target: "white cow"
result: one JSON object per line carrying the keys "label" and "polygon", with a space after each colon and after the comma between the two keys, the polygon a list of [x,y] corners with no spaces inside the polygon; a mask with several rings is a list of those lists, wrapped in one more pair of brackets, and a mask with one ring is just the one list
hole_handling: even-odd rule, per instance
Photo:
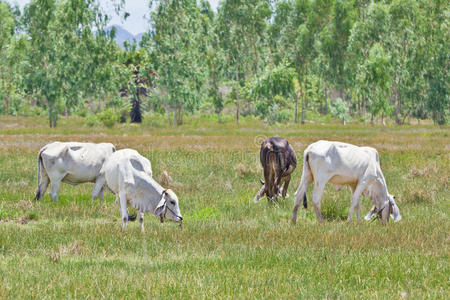
{"label": "white cow", "polygon": [[38,200],[44,195],[49,183],[51,183],[50,195],[53,201],[57,201],[61,181],[67,183],[74,185],[87,182],[91,182],[95,183],[92,194],[92,202],[97,196],[103,201],[103,182],[99,182],[100,171],[105,161],[115,150],[114,144],[106,143],[95,144],[91,143],[67,142],[53,142],[43,147],[39,152],[37,159],[37,179],[38,187],[36,191],[35,199]]}
{"label": "white cow", "polygon": [[129,216],[127,210],[127,204],[135,208],[139,211],[139,220],[142,232],[144,232],[143,215],[144,212],[152,211],[163,222],[165,216],[174,221],[181,223],[182,219],[179,208],[178,199],[174,192],[169,189],[165,189],[154,180],[151,175],[151,167],[150,162],[136,151],[131,149],[122,149],[112,154],[101,169],[102,179],[116,194],[120,203],[122,223],[123,230],[125,230]]}
{"label": "white cow", "polygon": [[[386,222],[391,214],[395,221],[399,221],[401,217],[393,196],[388,193],[386,182],[381,170],[379,156],[375,148],[367,147],[360,147],[353,145],[339,142],[319,141],[308,146],[304,152],[303,171],[300,184],[295,195],[295,201],[292,216],[292,222],[295,223],[297,218],[297,212],[302,198],[306,208],[306,192],[309,185],[314,181],[314,187],[312,199],[316,215],[321,223],[323,220],[320,210],[320,203],[326,182],[334,184],[339,191],[345,185],[349,185],[353,195],[348,217],[348,221],[351,223],[354,209],[356,208],[357,220],[361,222],[360,213],[360,197],[362,194],[370,198],[383,222]],[[366,218],[370,218],[374,212],[371,210]]]}

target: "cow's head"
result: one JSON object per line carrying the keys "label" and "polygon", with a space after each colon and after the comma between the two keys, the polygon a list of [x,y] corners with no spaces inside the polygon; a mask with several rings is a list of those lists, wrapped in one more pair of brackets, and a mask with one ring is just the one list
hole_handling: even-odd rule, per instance
{"label": "cow's head", "polygon": [[[277,201],[277,197],[279,193],[279,189],[273,185],[267,184],[263,181],[260,178],[260,182],[262,186],[260,190],[257,193],[254,198],[254,202],[257,203],[262,198],[266,195],[268,199],[273,201]],[[275,193],[274,191],[275,188]]]}
{"label": "cow's head", "polygon": [[392,195],[388,193],[388,198],[390,205],[390,216],[393,218],[394,222],[397,222],[401,220],[402,218],[398,207],[396,204],[395,200],[395,196]]}
{"label": "cow's head", "polygon": [[260,182],[262,186],[256,195],[255,194],[254,201],[255,203],[259,202],[260,199],[263,198],[266,193],[266,187],[264,181],[263,182],[260,178]]}
{"label": "cow's head", "polygon": [[161,218],[161,222],[163,222],[165,217],[170,220],[181,223],[183,219],[180,212],[178,203],[178,199],[175,193],[172,190],[168,189],[163,191],[161,198],[154,212],[156,216]]}
{"label": "cow's head", "polygon": [[375,205],[365,218],[366,220],[370,220],[374,214],[378,214],[378,218],[383,222],[387,222],[389,220],[389,216],[393,217],[394,222],[398,222],[402,218],[400,214],[399,209],[395,202],[395,196],[392,195],[388,193],[388,197],[387,198],[384,202],[384,204],[381,208],[377,208]]}

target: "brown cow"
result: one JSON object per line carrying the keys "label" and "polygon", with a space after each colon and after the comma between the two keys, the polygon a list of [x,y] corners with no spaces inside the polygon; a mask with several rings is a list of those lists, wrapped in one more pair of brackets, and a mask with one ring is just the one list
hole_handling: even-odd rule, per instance
{"label": "brown cow", "polygon": [[[253,201],[258,202],[265,194],[269,200],[276,201],[278,195],[281,194],[283,198],[285,198],[291,177],[291,173],[295,170],[297,163],[296,154],[293,148],[291,147],[286,139],[278,137],[272,137],[267,139],[261,144],[260,155],[260,161],[264,171],[264,175],[265,181],[261,181],[262,187],[256,195]],[[283,188],[280,187],[284,184]]]}

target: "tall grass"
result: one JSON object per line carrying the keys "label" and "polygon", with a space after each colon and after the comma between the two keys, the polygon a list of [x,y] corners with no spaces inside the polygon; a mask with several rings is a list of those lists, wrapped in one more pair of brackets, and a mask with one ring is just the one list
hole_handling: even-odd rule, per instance
{"label": "tall grass", "polygon": [[[1,117],[0,155],[0,298],[314,298],[447,298],[449,293],[449,206],[450,140],[448,127],[381,127],[322,125],[264,127],[259,121],[248,119],[240,126],[187,119],[186,125],[179,128],[126,125],[111,129],[84,127],[81,119],[63,119],[55,130],[34,126],[36,119]],[[90,203],[91,183],[73,187],[63,183],[58,203],[53,203],[47,193],[41,202],[31,202],[36,186],[36,155],[40,147],[53,140],[111,142],[119,148],[135,148],[151,160],[156,180],[165,170],[173,180],[168,184],[179,196],[181,211],[185,220],[182,229],[171,223],[160,224],[151,214],[145,215],[146,233],[140,234],[139,224],[132,223],[122,233],[118,206],[110,193],[106,193],[105,201]],[[323,197],[324,224],[318,224],[312,209],[300,211],[297,226],[288,221],[293,206],[292,197],[298,185],[302,167],[301,154],[308,144],[319,139],[329,139],[376,147],[380,152],[382,168],[391,193],[395,195],[403,218],[401,222],[384,226],[377,223],[347,224],[345,220],[350,203],[350,193],[347,188],[339,192],[328,186]],[[259,187],[258,178],[262,176],[258,155],[260,139],[273,135],[287,136],[296,151],[299,162],[289,189],[290,198],[273,205],[263,200],[256,205],[252,200]],[[362,199],[362,214],[370,208],[369,200]]]}

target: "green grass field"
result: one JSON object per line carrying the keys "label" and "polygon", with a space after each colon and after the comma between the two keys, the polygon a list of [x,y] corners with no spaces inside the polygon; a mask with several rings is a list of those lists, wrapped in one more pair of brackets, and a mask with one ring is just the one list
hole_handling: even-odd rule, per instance
{"label": "green grass field", "polygon": [[[281,125],[268,128],[259,121],[246,119],[238,127],[233,123],[217,124],[213,120],[190,118],[180,129],[164,126],[163,120],[137,125],[119,125],[112,129],[86,127],[80,118],[61,119],[58,128],[49,130],[45,118],[0,118],[0,298],[51,298],[207,298],[321,298],[372,298],[387,299],[448,298],[450,294],[449,244],[450,240],[450,193],[449,186],[450,164],[450,128],[430,126],[375,127],[359,125]],[[57,141],[75,141],[112,142],[119,148],[134,148],[151,160],[157,181],[165,169],[173,179],[169,186],[177,193],[184,220],[182,230],[174,223],[162,223],[149,213],[145,218],[146,233],[141,235],[138,222],[129,223],[125,232],[121,230],[119,207],[111,193],[105,192],[105,202],[90,202],[92,183],[74,187],[62,183],[59,202],[53,203],[47,193],[39,203],[32,201],[36,187],[36,158],[38,150],[47,143]],[[293,205],[293,195],[299,183],[302,169],[302,154],[307,145],[319,139],[337,140],[377,148],[390,193],[395,194],[403,219],[398,223],[389,222],[385,227],[378,222],[346,224],[346,219],[351,197],[348,187],[338,193],[330,186],[324,191],[322,212],[327,221],[319,225],[312,209],[300,210],[297,225],[291,225],[289,218]],[[264,199],[256,205],[253,198],[258,189],[262,170],[259,164],[259,144],[265,138],[273,135],[286,136],[296,151],[299,162],[289,189],[290,198],[277,204],[270,204]],[[371,208],[370,200],[362,198],[362,215]]]}

